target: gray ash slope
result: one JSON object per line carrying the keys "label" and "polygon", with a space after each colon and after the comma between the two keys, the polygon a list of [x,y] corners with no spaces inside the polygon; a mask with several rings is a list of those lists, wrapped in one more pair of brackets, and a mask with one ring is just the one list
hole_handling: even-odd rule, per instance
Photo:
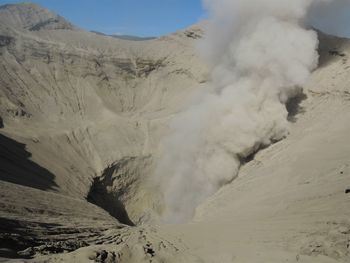
{"label": "gray ash slope", "polygon": [[77,28],[67,21],[62,17],[46,9],[40,7],[34,4],[28,3],[24,3],[22,4],[9,4],[0,6],[0,22],[5,25],[18,28],[22,28],[31,31],[36,31],[44,29],[59,29],[76,30]]}
{"label": "gray ash slope", "polygon": [[[156,39],[144,41],[131,41],[109,37],[81,30],[59,16],[34,4],[19,4],[0,6],[0,217],[0,258],[34,258],[33,262],[85,262],[89,259],[93,261],[114,262],[201,262],[176,238],[171,238],[172,231],[184,237],[201,226],[186,228],[162,231],[156,228],[144,226],[132,227],[127,225],[139,225],[153,217],[150,211],[160,209],[157,194],[147,183],[148,177],[153,174],[159,140],[166,132],[169,121],[185,104],[188,97],[206,83],[207,69],[196,53],[194,46],[203,33],[200,26],[194,26],[186,30]],[[326,107],[330,117],[333,103],[341,107],[347,108],[349,90],[347,85],[350,42],[344,39],[335,38],[320,34],[320,68],[313,74],[305,105],[311,113],[297,123],[294,134],[303,133],[312,121],[320,121],[312,110]],[[249,191],[246,199],[230,199],[225,203],[220,203],[225,194],[215,199],[219,204],[200,211],[206,219],[223,212],[214,210],[231,204],[239,206],[243,203],[256,202],[253,191]],[[243,172],[249,169],[251,176],[239,180],[238,198],[244,191],[257,182],[260,166],[254,161],[245,166]],[[201,240],[197,245],[190,236],[193,251],[204,249],[203,255],[212,254],[210,249],[220,251],[213,242]],[[211,230],[223,224],[203,225],[205,231],[199,231],[196,235],[212,235]],[[291,105],[291,120],[295,121],[301,106]],[[268,149],[279,156],[280,145]],[[272,192],[276,188],[265,191],[264,184],[259,184],[259,192]],[[251,211],[246,207],[242,211],[242,216],[261,210]],[[273,237],[261,243],[273,244]],[[341,253],[340,259],[347,259],[348,254]],[[76,253],[60,254],[78,249]],[[270,163],[267,156],[263,162]],[[199,246],[203,242],[208,246]],[[240,229],[238,222],[235,229]],[[312,255],[319,252],[311,251]]]}
{"label": "gray ash slope", "polygon": [[[0,6],[0,114],[1,118],[0,143],[0,185],[2,189],[0,203],[0,218],[2,227],[0,233],[1,257],[31,257],[35,255],[75,250],[78,247],[107,242],[112,238],[104,232],[121,229],[140,221],[147,216],[146,210],[154,203],[146,190],[140,187],[153,168],[153,159],[158,139],[169,116],[181,107],[183,95],[193,91],[205,77],[206,70],[193,51],[193,39],[182,32],[146,42],[121,40],[81,30],[59,16],[37,5],[24,4]],[[89,202],[101,205],[105,210]],[[16,253],[29,248],[23,253]]]}

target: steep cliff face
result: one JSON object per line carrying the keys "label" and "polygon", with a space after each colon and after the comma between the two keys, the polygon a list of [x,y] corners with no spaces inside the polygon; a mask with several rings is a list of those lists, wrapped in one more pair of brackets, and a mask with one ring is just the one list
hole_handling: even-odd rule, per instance
{"label": "steep cliff face", "polygon": [[[0,153],[0,184],[7,189],[14,189],[2,193],[2,207],[10,206],[11,200],[30,198],[32,202],[38,204],[34,210],[29,208],[34,204],[24,204],[13,210],[1,209],[1,217],[17,221],[23,215],[22,208],[31,210],[23,220],[43,221],[37,214],[43,197],[48,198],[51,213],[58,214],[57,207],[78,206],[85,200],[84,206],[89,210],[89,201],[104,208],[108,224],[121,225],[107,213],[129,225],[143,220],[153,202],[149,191],[141,186],[153,169],[153,157],[157,150],[158,141],[165,128],[170,115],[179,110],[187,97],[206,79],[206,70],[194,50],[195,41],[189,34],[195,31],[202,35],[201,29],[195,28],[157,39],[146,41],[127,41],[80,30],[59,16],[34,4],[21,4],[0,6],[0,109],[1,122]],[[101,227],[93,226],[83,213],[73,213],[67,220],[53,219],[54,223],[67,226],[70,220],[86,222],[99,232]],[[52,235],[34,231],[37,239]],[[63,196],[70,202],[60,201]],[[29,244],[23,241],[22,248]],[[55,192],[56,196],[46,192]]]}
{"label": "steep cliff face", "polygon": [[[34,162],[54,174],[55,191],[75,197],[83,198],[87,196],[94,177],[102,175],[106,169],[128,158],[151,158],[156,150],[158,137],[162,130],[163,124],[171,113],[176,112],[199,83],[205,81],[205,69],[193,50],[194,40],[188,33],[198,29],[192,29],[155,40],[139,42],[120,40],[79,30],[60,17],[35,5],[28,4],[2,6],[0,10],[1,30],[0,112],[5,124],[4,135],[14,137],[25,145]],[[141,168],[135,171],[138,181],[147,175],[142,164]],[[126,172],[120,180],[133,181]],[[21,184],[21,179],[7,179]],[[134,212],[135,219],[142,212]]]}

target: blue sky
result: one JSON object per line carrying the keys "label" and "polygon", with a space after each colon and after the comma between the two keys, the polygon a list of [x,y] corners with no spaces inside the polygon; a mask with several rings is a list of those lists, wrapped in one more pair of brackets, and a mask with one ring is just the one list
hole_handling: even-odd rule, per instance
{"label": "blue sky", "polygon": [[[94,30],[109,34],[127,34],[141,36],[158,36],[167,34],[178,30],[184,28],[197,22],[205,15],[201,4],[201,0],[34,0],[31,1],[47,8],[61,15],[74,24],[82,28],[89,30]],[[24,1],[6,0],[0,0],[0,4],[23,2]]]}
{"label": "blue sky", "polygon": [[[59,14],[67,19],[77,26],[87,30],[94,30],[109,34],[124,34],[140,36],[161,36],[184,28],[197,22],[201,19],[205,17],[205,12],[202,7],[201,0],[31,0]],[[335,0],[330,6],[325,4],[324,6],[315,10],[311,19],[313,25],[328,33],[346,37],[350,37],[350,0]],[[19,0],[0,0],[0,4],[23,2]]]}

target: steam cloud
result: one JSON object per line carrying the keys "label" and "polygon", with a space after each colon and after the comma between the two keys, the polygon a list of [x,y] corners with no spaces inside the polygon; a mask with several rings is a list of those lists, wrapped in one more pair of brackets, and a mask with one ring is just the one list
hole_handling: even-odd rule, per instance
{"label": "steam cloud", "polygon": [[197,205],[223,185],[233,180],[237,175],[241,159],[253,153],[261,147],[283,138],[288,133],[287,111],[285,105],[288,99],[298,94],[313,69],[317,66],[318,58],[317,50],[318,42],[317,35],[314,31],[305,29],[305,20],[311,6],[326,1],[318,0],[204,0],[204,4],[209,11],[210,17],[205,39],[201,43],[200,48],[211,69],[211,80],[208,88],[196,97],[190,107],[175,118],[171,125],[172,133],[162,140],[162,157],[158,164],[156,175],[160,177],[165,210],[163,216],[164,221],[176,223],[191,219]]}

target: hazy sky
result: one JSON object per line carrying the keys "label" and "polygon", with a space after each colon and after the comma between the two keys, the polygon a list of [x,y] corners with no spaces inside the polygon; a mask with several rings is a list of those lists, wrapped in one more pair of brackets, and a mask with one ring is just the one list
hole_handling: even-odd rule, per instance
{"label": "hazy sky", "polygon": [[320,5],[312,10],[311,15],[311,20],[314,25],[319,28],[323,30],[324,32],[339,36],[350,37],[350,0],[333,0],[332,4],[326,4]]}
{"label": "hazy sky", "polygon": [[[125,34],[143,36],[158,36],[167,34],[178,30],[184,28],[197,22],[205,16],[205,12],[202,7],[201,0],[34,0],[30,1],[41,5],[61,15],[76,25],[84,29],[90,30],[94,30],[109,34]],[[333,5],[319,8],[313,12],[313,24],[329,33],[350,37],[350,0],[334,0]],[[16,0],[0,0],[0,4],[24,2]]]}

